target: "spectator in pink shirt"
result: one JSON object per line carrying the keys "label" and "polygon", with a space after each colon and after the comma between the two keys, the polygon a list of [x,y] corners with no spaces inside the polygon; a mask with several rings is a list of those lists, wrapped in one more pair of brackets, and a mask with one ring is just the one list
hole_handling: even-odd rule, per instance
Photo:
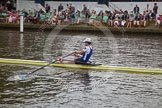
{"label": "spectator in pink shirt", "polygon": [[156,24],[154,24],[158,27],[160,27],[162,24],[162,13],[157,17]]}

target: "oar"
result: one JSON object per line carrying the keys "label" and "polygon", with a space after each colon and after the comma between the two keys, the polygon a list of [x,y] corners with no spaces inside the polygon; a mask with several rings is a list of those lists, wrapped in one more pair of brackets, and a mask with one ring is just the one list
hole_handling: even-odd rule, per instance
{"label": "oar", "polygon": [[[39,68],[35,70],[28,73],[22,73],[18,75],[15,76],[15,79],[21,80],[26,79],[29,75],[34,73],[52,64],[53,63],[54,63],[59,60],[54,60],[52,61],[46,65]],[[67,55],[62,57],[63,58],[65,58],[73,54],[74,53],[71,53]]]}

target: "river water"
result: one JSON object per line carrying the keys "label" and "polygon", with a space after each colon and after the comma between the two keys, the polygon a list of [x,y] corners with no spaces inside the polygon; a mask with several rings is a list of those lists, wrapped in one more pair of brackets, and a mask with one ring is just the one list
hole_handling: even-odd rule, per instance
{"label": "river water", "polygon": [[[40,67],[36,66],[18,65],[0,64],[0,108],[162,108],[162,75],[152,74],[142,74],[113,71],[107,70],[108,71],[71,69],[48,67],[37,72],[25,80],[21,81],[17,81],[13,80],[13,76],[19,73],[31,71]],[[82,40],[87,37],[91,37],[93,41],[94,53],[92,60],[106,65],[135,67],[152,68],[162,68],[162,37],[157,35],[144,35],[126,34],[114,35],[111,33],[98,33],[94,32],[90,33],[86,32],[67,32],[63,31],[56,34],[55,31],[50,32],[46,32],[42,30],[32,31],[27,31],[23,34],[19,34],[19,32],[15,30],[0,30],[0,58],[7,58],[31,59],[36,60],[47,60],[52,57],[56,57],[68,54],[74,50],[80,49],[84,47]]]}

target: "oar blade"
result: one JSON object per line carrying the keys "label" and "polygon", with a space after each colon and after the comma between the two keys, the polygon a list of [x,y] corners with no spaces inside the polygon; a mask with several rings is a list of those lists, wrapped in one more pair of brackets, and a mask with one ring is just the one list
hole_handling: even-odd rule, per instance
{"label": "oar blade", "polygon": [[26,79],[28,75],[24,73],[22,74],[17,75],[13,78],[16,80],[22,80]]}
{"label": "oar blade", "polygon": [[[51,62],[46,65],[39,68],[31,72],[27,73],[22,73],[13,77],[15,78],[13,79],[18,80],[24,80],[31,74],[38,71],[39,70],[44,68],[45,67],[49,66],[51,64],[57,62],[55,61],[59,61],[54,59],[52,60],[51,61]],[[63,58],[67,57],[73,54],[75,52],[71,53],[61,58]]]}

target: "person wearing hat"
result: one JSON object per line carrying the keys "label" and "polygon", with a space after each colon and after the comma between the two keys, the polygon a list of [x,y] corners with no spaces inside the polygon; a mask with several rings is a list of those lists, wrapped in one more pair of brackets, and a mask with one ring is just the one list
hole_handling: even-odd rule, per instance
{"label": "person wearing hat", "polygon": [[[93,47],[92,49],[91,42],[92,44],[91,38],[87,38],[83,41],[85,44],[85,48],[81,50],[75,51],[73,52],[75,53],[73,53],[75,57],[74,62],[76,64],[84,64],[88,63],[91,57],[93,52]],[[62,57],[60,57],[56,60],[59,61],[56,63],[61,63],[59,62],[64,63],[72,63],[70,62],[65,60],[64,62]]]}
{"label": "person wearing hat", "polygon": [[91,42],[92,44],[91,38],[87,38],[83,41],[85,44],[85,48],[81,50],[77,51],[74,51],[74,55],[77,57],[74,61],[75,64],[84,64],[88,63],[91,57],[93,52],[93,47],[92,49]]}

